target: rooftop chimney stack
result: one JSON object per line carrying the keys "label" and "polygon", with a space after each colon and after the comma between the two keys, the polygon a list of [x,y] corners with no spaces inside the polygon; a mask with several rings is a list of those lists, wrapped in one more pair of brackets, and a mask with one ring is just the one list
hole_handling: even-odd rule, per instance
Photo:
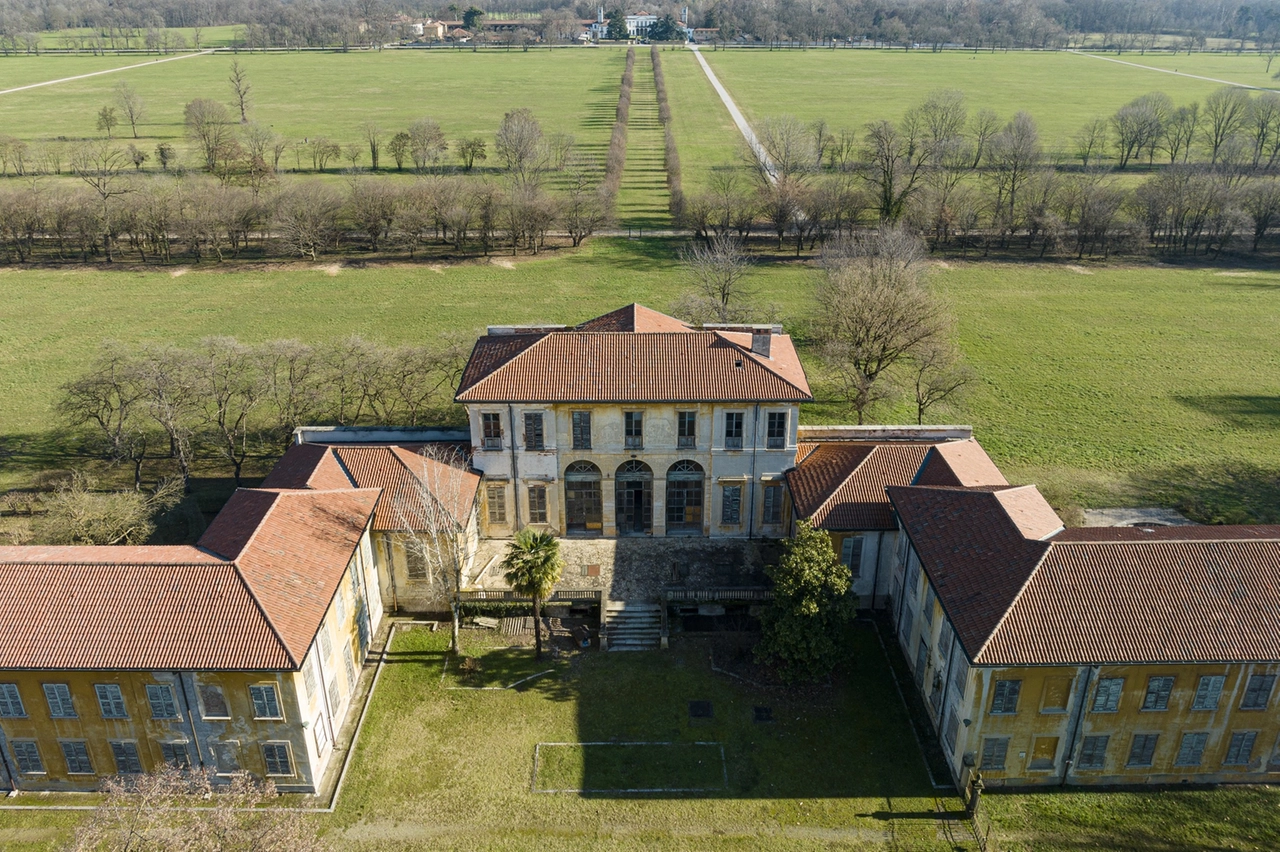
{"label": "rooftop chimney stack", "polygon": [[752,330],[752,336],[751,351],[756,354],[766,358],[770,358],[771,346],[772,328],[756,328]]}

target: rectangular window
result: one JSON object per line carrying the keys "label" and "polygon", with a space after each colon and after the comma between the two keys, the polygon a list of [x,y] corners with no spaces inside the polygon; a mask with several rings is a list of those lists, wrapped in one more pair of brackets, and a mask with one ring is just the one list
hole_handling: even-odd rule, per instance
{"label": "rectangular window", "polygon": [[1091,708],[1092,712],[1117,712],[1121,697],[1125,678],[1100,678],[1097,685],[1093,702]]}
{"label": "rectangular window", "polygon": [[1147,690],[1142,707],[1143,711],[1163,711],[1168,709],[1168,703],[1174,682],[1174,676],[1157,676],[1149,678]]}
{"label": "rectangular window", "polygon": [[288,743],[264,743],[262,748],[267,775],[286,776],[293,775]]}
{"label": "rectangular window", "polygon": [[534,524],[548,524],[547,490],[546,486],[532,486],[528,489],[529,507],[529,523]]}
{"label": "rectangular window", "polygon": [[1081,769],[1104,769],[1106,751],[1110,736],[1104,735],[1098,736],[1087,736],[1083,738],[1077,767]]}
{"label": "rectangular window", "polygon": [[951,665],[951,685],[956,694],[956,700],[962,699],[965,694],[969,670],[969,666],[960,643],[956,643],[953,647]]}
{"label": "rectangular window", "polygon": [[843,564],[849,567],[853,579],[859,578],[860,574],[863,537],[859,536],[850,536],[843,539],[840,559]]}
{"label": "rectangular window", "polygon": [[766,449],[785,449],[788,433],[788,412],[769,412],[767,416]]}
{"label": "rectangular window", "polygon": [[1191,710],[1217,710],[1225,679],[1224,675],[1211,675],[1209,676],[1202,676],[1199,680]]}
{"label": "rectangular window", "polygon": [[249,693],[253,705],[255,718],[262,719],[277,719],[282,718],[276,686],[273,684],[249,685]]}
{"label": "rectangular window", "polygon": [[777,524],[782,522],[782,505],[783,499],[782,486],[777,484],[764,486],[764,497],[763,524]]}
{"label": "rectangular window", "polygon": [[497,413],[482,413],[481,417],[482,423],[482,448],[488,450],[502,450],[502,436],[501,415]]}
{"label": "rectangular window", "polygon": [[1252,760],[1252,753],[1257,735],[1256,731],[1245,731],[1232,733],[1224,763],[1224,765],[1246,765]]}
{"label": "rectangular window", "polygon": [[949,712],[947,721],[944,728],[944,740],[950,752],[954,753],[956,746],[960,721],[958,716],[953,710]]}
{"label": "rectangular window", "polygon": [[92,763],[87,748],[87,744],[83,741],[64,741],[60,743],[67,766],[68,773],[75,774],[93,774]]}
{"label": "rectangular window", "polygon": [[922,608],[922,614],[926,623],[931,627],[933,622],[936,597],[931,585],[926,581],[924,597]]}
{"label": "rectangular window", "polygon": [[68,685],[61,683],[43,684],[43,689],[48,703],[50,716],[54,718],[77,718]]}
{"label": "rectangular window", "polygon": [[727,485],[722,487],[722,525],[741,525],[741,507],[742,485]]}
{"label": "rectangular window", "polygon": [[488,509],[488,516],[490,524],[505,524],[507,519],[505,495],[505,487],[500,485],[489,485],[486,490]]}
{"label": "rectangular window", "polygon": [[904,610],[900,627],[900,638],[905,650],[909,643],[913,627],[913,612],[909,609]]}
{"label": "rectangular window", "polygon": [[984,738],[981,763],[981,770],[1001,770],[1005,769],[1009,738]]}
{"label": "rectangular window", "polygon": [[643,412],[624,412],[624,448],[629,449],[643,449]]}
{"label": "rectangular window", "polygon": [[573,411],[571,415],[572,427],[572,444],[574,450],[590,450],[592,446],[591,421],[591,411]]}
{"label": "rectangular window", "polygon": [[526,451],[540,451],[545,449],[543,421],[543,414],[539,412],[525,412],[524,417],[524,445]]}
{"label": "rectangular window", "polygon": [[1273,686],[1276,679],[1275,675],[1251,675],[1248,680],[1245,694],[1240,706],[1241,710],[1259,710],[1266,709]]}
{"label": "rectangular window", "polygon": [[725,449],[742,449],[744,434],[744,412],[727,412],[725,416]]}
{"label": "rectangular window", "polygon": [[148,684],[146,688],[147,697],[153,719],[172,719],[178,716],[173,690],[168,684]]}
{"label": "rectangular window", "polygon": [[1208,733],[1204,732],[1184,733],[1174,764],[1176,766],[1197,766],[1201,765],[1203,754],[1207,741]]}
{"label": "rectangular window", "polygon": [[120,686],[116,684],[95,684],[95,690],[103,718],[113,719],[128,718],[122,693]]}
{"label": "rectangular window", "polygon": [[1059,737],[1035,737],[1030,760],[1028,764],[1028,770],[1050,770],[1054,768],[1059,742]]}
{"label": "rectangular window", "polygon": [[352,651],[349,643],[344,643],[344,655],[343,659],[349,693],[354,693],[356,687],[358,676],[354,662]]}
{"label": "rectangular window", "polygon": [[136,743],[129,741],[113,741],[109,743],[116,766],[117,774],[138,774],[142,772],[142,768]]}
{"label": "rectangular window", "polygon": [[996,680],[990,714],[1016,714],[1022,680]]}
{"label": "rectangular window", "polygon": [[230,713],[222,689],[218,686],[210,684],[200,684],[199,689],[199,695],[203,718],[230,718]]}
{"label": "rectangular window", "polygon": [[677,412],[677,447],[683,449],[696,449],[697,416],[696,412]]}
{"label": "rectangular window", "polygon": [[191,765],[190,755],[186,743],[161,743],[162,758],[166,764],[178,769],[188,769]]}
{"label": "rectangular window", "polygon": [[317,753],[323,754],[329,742],[328,731],[323,716],[317,716],[312,724],[316,745]]}
{"label": "rectangular window", "polygon": [[304,683],[307,695],[309,700],[314,700],[317,693],[317,677],[315,672],[314,661],[305,665],[303,669]]}
{"label": "rectangular window", "polygon": [[906,574],[905,584],[908,597],[913,600],[917,597],[920,577],[920,567],[913,550],[912,550],[909,556]]}
{"label": "rectangular window", "polygon": [[26,717],[25,709],[17,685],[13,683],[0,683],[0,717]]}
{"label": "rectangular window", "polygon": [[1135,734],[1132,743],[1127,763],[1128,766],[1139,767],[1149,766],[1153,764],[1154,753],[1158,740],[1158,734]]}
{"label": "rectangular window", "polygon": [[217,771],[224,774],[238,772],[241,768],[239,756],[239,745],[237,741],[228,741],[224,742],[213,742],[213,748]]}
{"label": "rectangular window", "polygon": [[331,679],[327,689],[330,708],[331,712],[336,715],[341,702],[341,694],[336,680]]}
{"label": "rectangular window", "polygon": [[334,602],[336,618],[339,625],[345,624],[346,616],[346,612],[345,597],[341,586],[339,586],[334,598]]}
{"label": "rectangular window", "polygon": [[45,771],[37,743],[31,740],[12,741],[12,751],[18,771],[25,773],[41,773]]}
{"label": "rectangular window", "polygon": [[1047,714],[1065,713],[1068,706],[1073,679],[1069,677],[1045,677],[1042,691],[1041,712]]}
{"label": "rectangular window", "polygon": [[428,578],[426,554],[422,544],[417,539],[407,538],[404,544],[407,578],[413,580],[424,580]]}
{"label": "rectangular window", "polygon": [[321,624],[318,633],[320,641],[320,649],[325,660],[331,659],[332,655],[332,642],[327,619],[321,621]]}

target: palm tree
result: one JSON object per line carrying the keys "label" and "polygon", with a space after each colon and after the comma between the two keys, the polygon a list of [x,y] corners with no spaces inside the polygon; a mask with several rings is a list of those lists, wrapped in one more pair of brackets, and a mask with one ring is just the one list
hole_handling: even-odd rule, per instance
{"label": "palm tree", "polygon": [[552,533],[523,528],[508,545],[506,554],[501,565],[504,570],[504,578],[516,594],[532,597],[534,610],[536,659],[541,659],[542,650],[541,635],[541,606],[561,577],[564,561],[560,554],[558,540]]}

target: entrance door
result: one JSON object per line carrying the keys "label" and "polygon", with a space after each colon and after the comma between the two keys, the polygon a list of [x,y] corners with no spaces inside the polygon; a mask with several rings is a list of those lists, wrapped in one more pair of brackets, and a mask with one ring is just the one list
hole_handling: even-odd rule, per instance
{"label": "entrance door", "polygon": [[565,504],[567,533],[600,533],[602,529],[602,517],[601,474],[598,468],[590,462],[582,461],[571,464],[567,469],[565,475]]}
{"label": "entrance door", "polygon": [[618,535],[642,535],[650,532],[652,527],[652,472],[648,465],[638,461],[629,461],[620,467],[616,475],[616,512]]}

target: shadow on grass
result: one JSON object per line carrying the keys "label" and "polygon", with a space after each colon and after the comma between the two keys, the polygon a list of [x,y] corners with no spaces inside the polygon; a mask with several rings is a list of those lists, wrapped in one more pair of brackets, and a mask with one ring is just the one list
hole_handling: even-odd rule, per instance
{"label": "shadow on grass", "polygon": [[1180,465],[1134,474],[1134,484],[1142,495],[1157,504],[1172,506],[1190,518],[1203,523],[1220,524],[1280,523],[1280,471],[1245,462],[1228,462],[1214,465]]}
{"label": "shadow on grass", "polygon": [[1236,429],[1260,429],[1275,430],[1280,429],[1280,396],[1264,395],[1227,395],[1175,396],[1176,401],[1187,407],[1219,419]]}

